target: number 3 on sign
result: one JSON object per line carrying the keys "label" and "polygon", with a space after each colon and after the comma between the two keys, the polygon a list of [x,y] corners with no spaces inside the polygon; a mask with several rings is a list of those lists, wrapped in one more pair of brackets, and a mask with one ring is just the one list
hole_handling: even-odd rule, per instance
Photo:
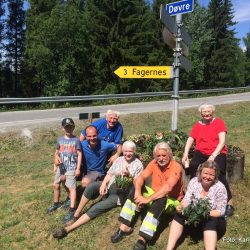
{"label": "number 3 on sign", "polygon": [[124,69],[124,75],[127,75],[127,69]]}

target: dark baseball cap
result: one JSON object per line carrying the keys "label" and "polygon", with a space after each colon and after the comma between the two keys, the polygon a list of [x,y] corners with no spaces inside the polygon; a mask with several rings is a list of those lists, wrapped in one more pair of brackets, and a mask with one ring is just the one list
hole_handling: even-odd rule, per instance
{"label": "dark baseball cap", "polygon": [[62,121],[62,127],[71,126],[75,126],[75,124],[73,120],[74,119],[68,118],[64,118]]}

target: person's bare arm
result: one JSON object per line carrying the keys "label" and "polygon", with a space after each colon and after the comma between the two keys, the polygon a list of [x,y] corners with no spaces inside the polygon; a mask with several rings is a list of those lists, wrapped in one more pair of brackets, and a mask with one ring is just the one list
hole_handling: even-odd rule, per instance
{"label": "person's bare arm", "polygon": [[219,155],[221,150],[222,150],[225,145],[226,137],[226,132],[221,132],[218,134],[219,138],[219,142],[217,146],[214,151],[208,159],[208,161],[214,161],[214,159],[215,159],[217,155]]}
{"label": "person's bare arm", "polygon": [[81,133],[79,137],[80,141],[83,141],[87,138]]}
{"label": "person's bare arm", "polygon": [[54,172],[55,174],[56,172],[58,167],[61,162],[60,155],[59,154],[59,150],[56,150],[54,156],[54,170],[53,168]]}
{"label": "person's bare arm", "polygon": [[82,161],[82,151],[81,150],[77,150],[77,167],[75,171],[75,176],[79,176],[80,174],[80,169]]}
{"label": "person's bare arm", "polygon": [[185,167],[186,163],[189,165],[189,161],[188,156],[190,149],[194,141],[194,139],[195,138],[189,137],[187,140],[184,151],[182,159],[182,162]]}
{"label": "person's bare arm", "polygon": [[110,181],[112,177],[112,175],[108,173],[105,177],[100,187],[99,191],[100,195],[105,195],[107,193],[108,189],[107,187],[109,182],[110,182]]}
{"label": "person's bare arm", "polygon": [[119,144],[117,144],[116,153],[111,156],[108,160],[108,165],[111,166],[117,158],[121,155],[122,151],[122,146]]}

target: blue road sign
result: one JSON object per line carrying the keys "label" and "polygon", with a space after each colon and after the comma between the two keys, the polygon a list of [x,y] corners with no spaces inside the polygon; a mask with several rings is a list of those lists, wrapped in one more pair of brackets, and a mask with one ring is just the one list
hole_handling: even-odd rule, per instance
{"label": "blue road sign", "polygon": [[194,0],[183,0],[185,1],[173,2],[175,3],[166,4],[166,9],[167,13],[171,16],[175,15],[180,14],[191,12],[193,12],[194,8]]}

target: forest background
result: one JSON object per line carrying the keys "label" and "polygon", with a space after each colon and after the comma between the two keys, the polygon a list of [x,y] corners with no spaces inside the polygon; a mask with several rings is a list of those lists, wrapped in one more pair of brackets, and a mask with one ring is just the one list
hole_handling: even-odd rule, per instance
{"label": "forest background", "polygon": [[[160,4],[175,2],[167,0],[73,0],[31,0],[27,1],[19,0],[0,0],[0,97],[24,97],[47,96],[80,95],[145,92],[152,91],[168,91],[172,89],[172,80],[150,79],[119,79],[113,75],[113,71],[118,67],[127,65],[136,66],[150,65],[154,66],[163,65],[170,66],[173,62],[173,51],[164,44],[161,33],[162,27],[159,17]],[[233,16],[233,6],[231,0],[210,0],[207,8],[200,6],[197,0],[195,0],[194,13],[183,15],[184,26],[191,36],[193,41],[188,56],[193,65],[192,70],[188,73],[181,69],[180,89],[197,89],[244,86],[250,83],[250,32],[244,39],[246,50],[242,51],[239,45],[239,40],[235,36]]]}

